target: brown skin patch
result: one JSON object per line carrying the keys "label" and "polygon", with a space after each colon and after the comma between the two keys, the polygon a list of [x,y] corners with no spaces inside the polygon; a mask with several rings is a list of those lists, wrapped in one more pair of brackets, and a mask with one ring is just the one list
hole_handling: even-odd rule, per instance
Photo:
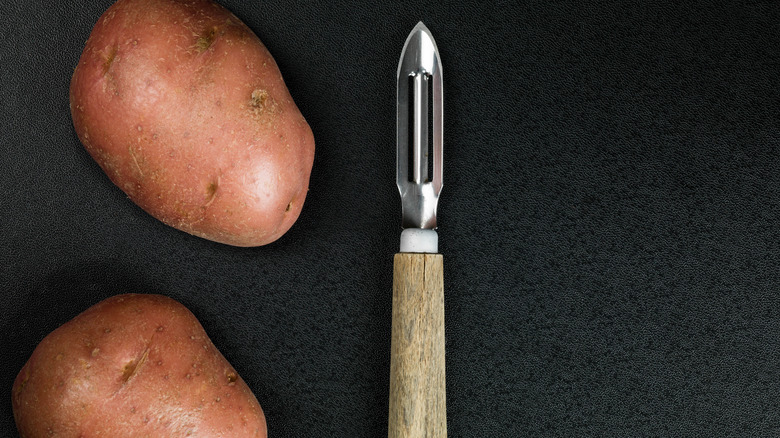
{"label": "brown skin patch", "polygon": [[263,117],[272,116],[280,112],[278,103],[270,95],[266,90],[258,88],[252,91],[249,103],[249,109],[256,120],[264,120],[269,121],[274,118],[266,119]]}
{"label": "brown skin patch", "polygon": [[266,101],[268,100],[269,96],[266,90],[257,89],[252,92],[251,97],[251,103],[250,103],[253,108],[261,109],[265,107]]}
{"label": "brown skin patch", "polygon": [[103,75],[106,75],[116,58],[118,50],[118,47],[115,45],[106,49],[106,52],[103,64],[102,63],[103,71],[102,69]]}
{"label": "brown skin patch", "polygon": [[23,371],[23,375],[21,380],[17,385],[15,389],[14,394],[15,398],[18,398],[21,393],[25,388],[28,382],[30,377],[29,370],[26,366]]}
{"label": "brown skin patch", "polygon": [[198,53],[202,53],[212,46],[218,34],[218,28],[215,26],[206,30],[200,34],[196,42],[196,48]]}
{"label": "brown skin patch", "polygon": [[140,369],[147,359],[149,354],[149,348],[146,348],[140,357],[129,362],[123,367],[122,372],[122,382],[123,384],[127,383],[130,379],[138,373]]}
{"label": "brown skin patch", "polygon": [[207,188],[207,198],[212,199],[215,194],[217,190],[218,186],[218,185],[216,181],[210,183]]}
{"label": "brown skin patch", "polygon": [[216,196],[216,193],[219,187],[219,181],[218,179],[209,183],[206,189],[206,202],[203,207],[209,206],[214,200]]}

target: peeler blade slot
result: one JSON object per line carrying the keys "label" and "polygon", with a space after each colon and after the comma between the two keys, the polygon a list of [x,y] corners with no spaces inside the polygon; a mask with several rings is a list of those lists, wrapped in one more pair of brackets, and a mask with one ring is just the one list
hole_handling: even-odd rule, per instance
{"label": "peeler blade slot", "polygon": [[433,130],[431,129],[433,112],[431,106],[432,102],[431,95],[431,76],[423,71],[408,76],[408,100],[411,104],[408,108],[408,157],[412,157],[407,163],[407,169],[408,181],[419,184],[432,181],[433,155],[430,150],[433,140],[432,136]]}

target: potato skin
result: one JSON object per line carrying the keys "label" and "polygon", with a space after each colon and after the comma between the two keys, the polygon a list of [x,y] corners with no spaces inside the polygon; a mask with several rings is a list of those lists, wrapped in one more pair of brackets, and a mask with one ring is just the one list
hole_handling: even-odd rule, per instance
{"label": "potato skin", "polygon": [[144,210],[165,223],[183,231],[215,241],[238,246],[259,246],[275,241],[287,231],[298,218],[307,193],[314,155],[314,140],[311,129],[293,101],[274,59],[254,33],[230,12],[210,0],[119,0],[100,17],[88,40],[72,78],[70,89],[70,106],[75,130],[82,143],[111,180]]}
{"label": "potato skin", "polygon": [[44,338],[16,378],[12,392],[13,411],[18,430],[23,438],[58,437],[225,437],[267,437],[266,424],[262,409],[246,384],[216,348],[192,313],[175,300],[159,295],[128,294],[111,297],[91,307]]}

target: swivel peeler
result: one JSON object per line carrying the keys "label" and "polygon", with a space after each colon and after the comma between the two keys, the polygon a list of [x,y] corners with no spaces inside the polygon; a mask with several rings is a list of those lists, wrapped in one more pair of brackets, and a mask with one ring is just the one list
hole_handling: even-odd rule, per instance
{"label": "swivel peeler", "polygon": [[396,179],[402,202],[402,230],[399,251],[394,257],[389,412],[388,438],[446,437],[445,345],[444,328],[443,255],[438,254],[437,206],[442,186],[442,159],[443,102],[442,67],[436,44],[428,28],[420,21],[407,37],[400,59],[397,74],[397,166]]}

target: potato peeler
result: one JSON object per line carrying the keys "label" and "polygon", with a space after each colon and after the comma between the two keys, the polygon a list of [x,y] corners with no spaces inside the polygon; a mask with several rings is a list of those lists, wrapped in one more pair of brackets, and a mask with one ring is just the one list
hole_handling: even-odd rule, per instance
{"label": "potato peeler", "polygon": [[393,438],[446,437],[445,345],[444,328],[443,257],[439,252],[436,216],[438,200],[442,185],[442,162],[443,98],[442,67],[436,44],[428,28],[420,21],[408,36],[402,51],[397,72],[397,183],[402,203],[402,230],[399,251],[394,257],[389,414],[388,437]]}

